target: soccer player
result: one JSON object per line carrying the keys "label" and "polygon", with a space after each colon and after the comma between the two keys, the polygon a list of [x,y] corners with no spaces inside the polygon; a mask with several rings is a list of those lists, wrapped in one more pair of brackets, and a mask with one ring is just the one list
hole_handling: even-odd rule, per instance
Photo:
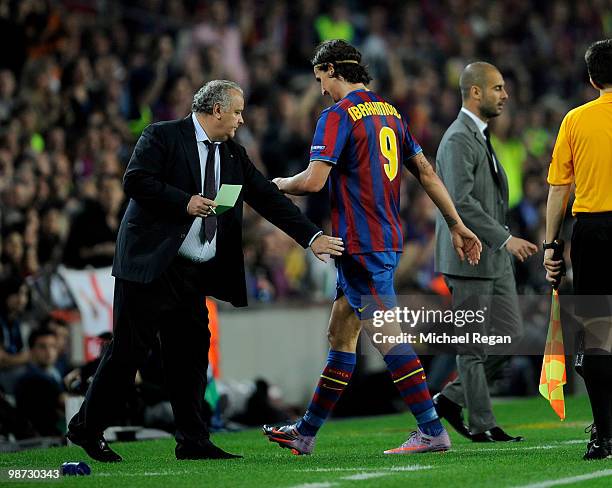
{"label": "soccer player", "polygon": [[[393,278],[403,246],[399,210],[401,164],[407,166],[442,212],[450,229],[454,247],[461,259],[467,258],[472,265],[478,262],[482,247],[480,241],[462,222],[445,188],[410,133],[406,120],[394,106],[365,87],[371,79],[357,49],[342,40],[330,40],[319,45],[312,60],[316,80],[320,83],[322,95],[329,95],[335,104],[321,113],[311,147],[309,167],[293,177],[273,179],[281,191],[295,195],[320,191],[329,178],[333,235],[342,237],[347,252],[337,260],[337,295],[332,308],[328,332],[330,352],[313,397],[304,416],[295,424],[276,427],[266,425],[262,428],[269,440],[292,450],[294,454],[310,454],[314,448],[316,435],[349,382],[356,362],[356,343],[363,324],[370,336],[374,331],[370,319],[375,308],[390,309],[396,305]],[[410,344],[374,343],[384,358],[393,380],[405,402],[415,416],[418,428],[403,445],[384,453],[397,454],[448,450],[452,444],[434,408],[420,361]],[[364,296],[372,298],[377,307],[361,303]],[[398,334],[400,325],[394,324]]]}

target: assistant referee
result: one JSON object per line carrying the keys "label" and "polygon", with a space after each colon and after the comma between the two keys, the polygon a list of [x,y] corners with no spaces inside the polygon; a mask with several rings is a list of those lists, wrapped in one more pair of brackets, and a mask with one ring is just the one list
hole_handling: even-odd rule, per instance
{"label": "assistant referee", "polygon": [[584,379],[592,409],[597,435],[595,442],[589,442],[584,460],[612,458],[612,348],[612,313],[609,300],[612,293],[612,39],[597,41],[589,47],[585,56],[591,85],[601,93],[597,99],[571,110],[565,117],[561,125],[554,149],[548,175],[549,191],[546,218],[546,233],[544,265],[548,281],[552,282],[560,277],[562,261],[553,261],[553,249],[550,244],[558,237],[572,183],[575,183],[575,199],[572,210],[576,218],[571,241],[574,295],[580,295],[576,304],[576,314],[582,319],[585,331]]}

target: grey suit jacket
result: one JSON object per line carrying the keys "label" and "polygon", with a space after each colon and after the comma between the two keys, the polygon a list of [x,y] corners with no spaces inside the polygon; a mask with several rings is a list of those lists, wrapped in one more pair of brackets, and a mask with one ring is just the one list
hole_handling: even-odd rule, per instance
{"label": "grey suit jacket", "polygon": [[500,247],[510,235],[506,225],[506,216],[508,209],[508,187],[507,178],[502,166],[498,164],[500,183],[497,184],[491,171],[485,139],[472,119],[462,111],[446,132],[439,146],[436,158],[436,171],[446,186],[451,197],[464,224],[478,236],[484,246],[479,265],[471,266],[465,261],[461,262],[453,247],[447,224],[439,212],[436,219],[436,250],[435,255],[436,271],[447,274],[465,277],[486,278],[495,278],[500,276],[506,268],[510,256],[506,249]]}

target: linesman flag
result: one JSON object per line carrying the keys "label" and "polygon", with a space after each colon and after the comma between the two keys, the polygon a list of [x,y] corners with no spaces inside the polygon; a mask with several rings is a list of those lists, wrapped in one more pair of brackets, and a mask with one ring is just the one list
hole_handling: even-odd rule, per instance
{"label": "linesman flag", "polygon": [[553,288],[550,321],[548,331],[540,379],[539,390],[540,394],[550,402],[552,408],[560,418],[561,420],[565,420],[565,407],[563,387],[566,383],[566,370],[563,337],[560,319],[560,309],[558,293],[556,289]]}

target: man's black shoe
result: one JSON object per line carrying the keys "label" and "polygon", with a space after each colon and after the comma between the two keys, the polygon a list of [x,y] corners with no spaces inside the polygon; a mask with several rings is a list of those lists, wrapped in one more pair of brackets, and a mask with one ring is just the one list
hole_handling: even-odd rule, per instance
{"label": "man's black shoe", "polygon": [[107,442],[101,434],[92,436],[80,435],[69,430],[66,435],[66,438],[76,445],[80,446],[93,459],[97,461],[110,463],[122,461],[122,457],[112,450],[109,446]]}
{"label": "man's black shoe", "polygon": [[489,436],[496,442],[519,442],[523,440],[523,436],[518,436],[514,437],[509,435],[499,427],[494,427],[488,431]]}
{"label": "man's black shoe", "polygon": [[452,401],[440,393],[438,393],[432,399],[439,417],[446,419],[451,426],[460,434],[466,438],[471,439],[471,436],[467,427],[465,426],[462,414],[462,410],[461,406]]}
{"label": "man's black shoe", "polygon": [[583,457],[584,460],[591,460],[612,459],[612,439],[599,439],[591,443],[590,441],[587,446],[587,451]]}
{"label": "man's black shoe", "polygon": [[470,438],[472,442],[483,443],[495,442],[495,440],[489,435],[488,431],[484,432],[475,434],[470,434]]}
{"label": "man's black shoe", "polygon": [[188,446],[182,443],[178,443],[175,450],[176,458],[180,460],[218,459],[232,459],[241,458],[244,456],[229,453],[224,451],[209,441],[203,444],[195,446]]}
{"label": "man's black shoe", "polygon": [[591,424],[585,428],[585,433],[590,433],[590,437],[589,441],[587,445],[587,452],[591,446],[591,445],[595,443],[597,439],[597,431],[596,427],[594,423]]}

